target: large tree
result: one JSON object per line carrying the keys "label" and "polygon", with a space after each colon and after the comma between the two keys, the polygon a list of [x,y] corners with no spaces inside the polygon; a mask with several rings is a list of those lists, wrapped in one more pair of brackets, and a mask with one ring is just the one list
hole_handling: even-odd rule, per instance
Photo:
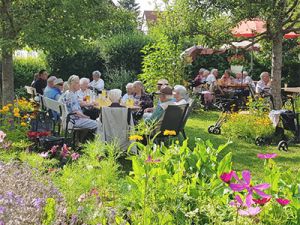
{"label": "large tree", "polygon": [[190,3],[198,8],[205,8],[213,11],[216,10],[221,14],[226,14],[231,20],[232,24],[236,25],[243,20],[250,20],[256,18],[263,19],[266,23],[266,32],[258,34],[254,37],[254,43],[260,40],[265,39],[272,44],[272,68],[271,72],[272,80],[272,93],[274,98],[275,108],[279,109],[282,105],[281,94],[281,83],[282,61],[282,50],[284,35],[290,32],[300,32],[300,4],[299,0],[266,0],[262,1],[242,0],[237,1],[233,0],[212,0],[214,1],[207,0],[203,1],[195,0],[191,0]]}
{"label": "large tree", "polygon": [[14,50],[27,45],[49,51],[73,51],[84,42],[88,42],[95,38],[108,36],[121,30],[125,30],[132,29],[132,16],[118,8],[109,0],[100,0],[96,1],[92,0],[49,0],[0,0],[0,48],[2,59],[2,77],[1,81],[2,93],[2,104],[12,101],[14,97],[13,55]]}

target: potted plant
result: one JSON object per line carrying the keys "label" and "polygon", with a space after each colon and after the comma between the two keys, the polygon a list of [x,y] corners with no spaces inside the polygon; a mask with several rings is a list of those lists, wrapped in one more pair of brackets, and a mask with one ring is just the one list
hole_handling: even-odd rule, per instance
{"label": "potted plant", "polygon": [[234,73],[242,72],[244,64],[246,63],[246,61],[243,55],[236,55],[238,54],[234,55],[230,57],[228,57],[228,62],[230,63],[231,67],[231,71]]}

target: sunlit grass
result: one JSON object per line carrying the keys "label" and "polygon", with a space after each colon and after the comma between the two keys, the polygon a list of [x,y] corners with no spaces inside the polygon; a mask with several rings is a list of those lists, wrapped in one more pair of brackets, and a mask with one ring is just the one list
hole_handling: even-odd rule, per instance
{"label": "sunlit grass", "polygon": [[[300,169],[300,145],[294,145],[294,144],[290,146],[288,152],[278,151],[277,146],[259,147],[253,143],[249,143],[243,140],[239,139],[233,139],[230,141],[234,142],[221,154],[223,155],[230,151],[233,153],[233,168],[238,171],[247,169],[251,170],[255,174],[259,175],[263,164],[262,160],[257,158],[257,153],[276,153],[279,155],[275,160],[278,164],[280,166],[285,169],[298,170]],[[201,112],[192,115],[188,121],[186,127],[186,133],[189,138],[191,147],[194,145],[195,138],[200,138],[204,140],[210,139],[215,146],[226,143],[229,140],[222,135],[216,135],[208,133],[207,128],[215,123],[219,116],[219,112]]]}

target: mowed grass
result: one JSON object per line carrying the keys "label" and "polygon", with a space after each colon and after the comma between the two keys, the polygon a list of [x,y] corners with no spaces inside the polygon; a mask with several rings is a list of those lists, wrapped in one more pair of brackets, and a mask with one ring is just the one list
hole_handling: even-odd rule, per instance
{"label": "mowed grass", "polygon": [[[288,152],[278,151],[276,146],[269,146],[261,147],[257,146],[253,143],[249,143],[243,140],[239,139],[231,139],[233,143],[228,146],[221,154],[222,157],[229,152],[232,152],[233,156],[233,169],[239,171],[245,170],[246,169],[259,176],[263,166],[263,160],[257,158],[257,153],[276,153],[279,155],[275,160],[278,165],[284,169],[282,170],[289,169],[296,171],[300,170],[300,146],[298,143],[297,145],[293,144],[289,147]],[[204,140],[211,140],[215,147],[216,147],[227,142],[228,140],[223,134],[219,135],[209,134],[207,130],[208,127],[216,122],[220,114],[219,112],[208,112],[198,112],[193,114],[189,119],[186,126],[186,134],[189,139],[190,147],[193,147],[195,142],[195,138],[200,138]]]}

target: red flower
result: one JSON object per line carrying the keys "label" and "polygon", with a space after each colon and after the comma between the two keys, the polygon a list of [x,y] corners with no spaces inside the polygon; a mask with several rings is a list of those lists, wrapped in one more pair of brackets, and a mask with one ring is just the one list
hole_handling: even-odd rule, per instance
{"label": "red flower", "polygon": [[281,206],[285,206],[289,204],[290,202],[290,200],[281,198],[277,198],[276,200]]}
{"label": "red flower", "polygon": [[266,203],[270,201],[271,198],[262,198],[260,199],[252,199],[254,202],[255,203],[262,206],[266,204]]}
{"label": "red flower", "polygon": [[233,171],[228,172],[230,173],[225,173],[225,172],[220,175],[220,179],[224,182],[229,184],[235,172]]}

